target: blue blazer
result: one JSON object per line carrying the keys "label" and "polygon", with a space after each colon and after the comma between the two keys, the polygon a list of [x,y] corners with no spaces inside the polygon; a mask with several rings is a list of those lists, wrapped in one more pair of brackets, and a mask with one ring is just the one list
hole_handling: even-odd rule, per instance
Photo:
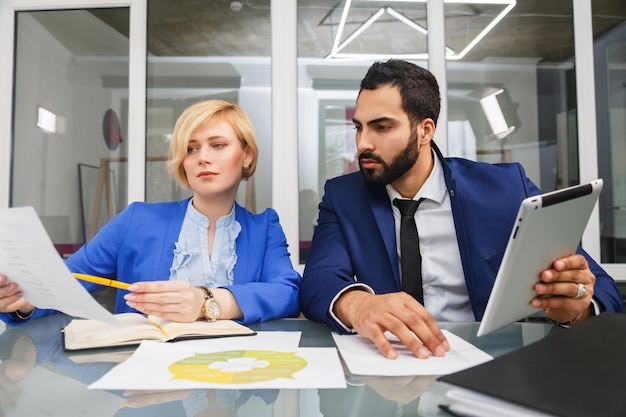
{"label": "blue blazer", "polygon": [[[320,207],[318,223],[306,263],[300,290],[300,303],[303,313],[310,319],[324,323],[339,332],[345,331],[327,314],[332,300],[345,287],[357,281],[367,284],[378,294],[401,291],[392,206],[385,187],[367,187],[360,172],[350,174],[328,180]],[[471,304],[476,320],[481,320],[521,202],[526,197],[539,194],[540,190],[527,178],[521,164],[485,164],[458,158],[444,158],[433,143],[433,149],[443,165],[445,180],[449,194],[464,275]],[[585,256],[596,279],[594,298],[599,302],[603,311],[623,311],[623,302],[615,283],[599,265],[579,247],[577,251]]]}
{"label": "blue blazer", "polygon": [[[173,259],[174,244],[178,239],[189,199],[176,202],[154,203],[133,203],[105,225],[94,238],[82,247],[65,262],[72,272],[89,274],[111,278],[126,282],[168,280]],[[272,209],[266,209],[263,213],[253,214],[235,203],[235,217],[241,226],[241,231],[236,240],[237,261],[235,265],[233,285],[227,287],[237,300],[243,313],[243,324],[299,315],[298,294],[300,275],[293,268],[287,248],[286,238],[280,225],[277,213]],[[136,311],[127,306],[123,297],[126,291],[117,289],[115,313]],[[11,324],[23,323],[11,314],[2,314],[2,320]],[[31,319],[51,314],[54,311],[37,309]],[[99,285],[80,281],[90,291],[103,288]]]}

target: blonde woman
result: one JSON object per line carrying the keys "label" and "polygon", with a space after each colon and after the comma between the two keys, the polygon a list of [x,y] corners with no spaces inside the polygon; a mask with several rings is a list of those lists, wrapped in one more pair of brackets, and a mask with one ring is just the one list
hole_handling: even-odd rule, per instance
{"label": "blonde woman", "polygon": [[[180,322],[188,322],[200,319],[230,319],[248,323],[299,315],[298,294],[300,276],[292,267],[284,234],[275,211],[267,208],[262,214],[252,214],[234,201],[241,181],[253,175],[257,164],[258,150],[253,129],[247,116],[238,105],[219,100],[209,100],[194,104],[185,110],[175,125],[170,148],[169,172],[180,185],[193,191],[193,197],[182,201],[158,203],[133,203],[103,227],[96,236],[66,261],[72,272],[107,277],[132,284],[128,291],[118,290],[115,308],[116,313],[135,311],[159,316]],[[0,309],[3,321],[13,325],[54,313],[49,310],[36,309],[24,299],[18,286],[0,273]],[[82,283],[91,291],[100,288],[97,284]]]}

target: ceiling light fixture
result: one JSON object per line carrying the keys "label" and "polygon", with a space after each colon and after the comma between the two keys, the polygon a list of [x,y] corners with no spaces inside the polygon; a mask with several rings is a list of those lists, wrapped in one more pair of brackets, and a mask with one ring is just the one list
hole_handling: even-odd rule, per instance
{"label": "ceiling light fixture", "polygon": [[37,121],[36,126],[46,133],[53,134],[57,132],[57,115],[42,106],[38,106],[37,111]]}
{"label": "ceiling light fixture", "polygon": [[230,9],[234,12],[240,12],[243,8],[243,4],[239,1],[231,1],[229,5]]}
{"label": "ceiling light fixture", "polygon": [[[391,7],[381,7],[342,42],[341,42],[347,18],[352,4],[352,0],[346,0],[331,52],[327,55],[326,59],[370,59],[391,58],[414,59],[428,59],[428,53],[399,54],[395,54],[349,53],[342,53],[341,51],[352,42],[383,15],[388,14],[423,35],[427,35],[428,31],[423,27]],[[458,53],[446,46],[446,58],[450,60],[460,60],[486,36],[509,12],[516,5],[516,0],[443,0],[447,4],[500,4],[506,6],[476,37],[472,39],[464,49]],[[424,3],[428,0],[389,0],[389,2],[407,2]]]}
{"label": "ceiling light fixture", "polygon": [[516,130],[516,126],[509,126],[504,114],[502,107],[497,97],[505,91],[501,88],[490,92],[480,99],[480,104],[483,110],[494,137],[501,140],[508,136]]}

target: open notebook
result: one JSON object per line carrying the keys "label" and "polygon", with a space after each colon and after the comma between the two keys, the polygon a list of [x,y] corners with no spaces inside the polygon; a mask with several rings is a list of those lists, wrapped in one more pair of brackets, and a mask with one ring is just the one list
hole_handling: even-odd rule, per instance
{"label": "open notebook", "polygon": [[540,272],[550,266],[557,258],[574,253],[581,240],[584,230],[601,191],[603,182],[599,179],[587,183],[527,198],[521,204],[483,317],[477,335],[481,336],[538,312],[529,302],[537,295],[533,287],[539,280]]}

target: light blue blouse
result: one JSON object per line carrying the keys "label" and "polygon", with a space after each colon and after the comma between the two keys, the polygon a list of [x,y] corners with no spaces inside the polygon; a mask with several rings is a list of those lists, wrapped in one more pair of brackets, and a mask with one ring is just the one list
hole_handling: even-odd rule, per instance
{"label": "light blue blouse", "polygon": [[174,256],[170,270],[170,280],[187,280],[195,286],[203,285],[212,288],[227,286],[233,284],[233,272],[237,257],[235,247],[235,242],[241,230],[241,226],[235,219],[234,205],[230,213],[217,220],[216,229],[211,256],[208,256],[208,232],[209,222],[208,218],[196,210],[192,204],[193,199],[190,199],[179,235],[178,240],[175,244]]}

